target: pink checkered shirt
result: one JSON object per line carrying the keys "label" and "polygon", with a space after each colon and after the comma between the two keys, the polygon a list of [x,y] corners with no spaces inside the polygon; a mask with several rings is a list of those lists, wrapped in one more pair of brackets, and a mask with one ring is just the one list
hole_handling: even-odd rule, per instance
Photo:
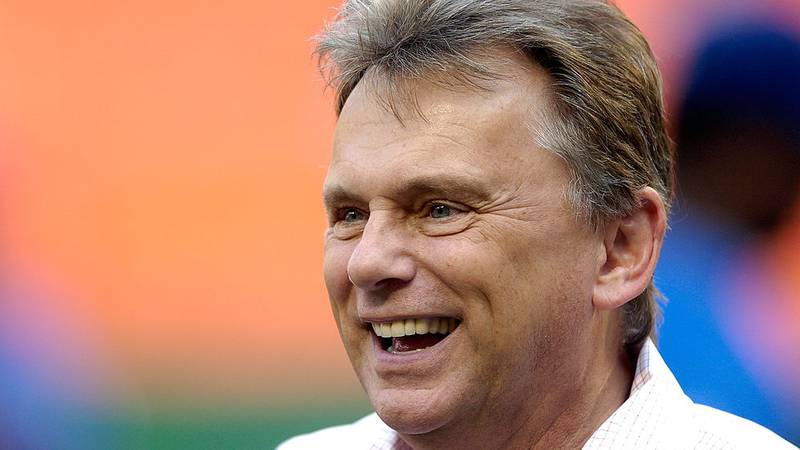
{"label": "pink checkered shirt", "polygon": [[[747,420],[707,406],[696,404],[685,395],[653,343],[649,339],[643,347],[638,358],[636,371],[629,398],[594,432],[582,448],[591,450],[688,449],[714,450],[722,449],[798,449],[767,429]],[[278,446],[278,450],[319,449],[375,450],[406,450],[410,448],[399,437],[396,432],[383,423],[376,414],[371,414],[351,424],[324,429],[310,434],[295,437]]]}

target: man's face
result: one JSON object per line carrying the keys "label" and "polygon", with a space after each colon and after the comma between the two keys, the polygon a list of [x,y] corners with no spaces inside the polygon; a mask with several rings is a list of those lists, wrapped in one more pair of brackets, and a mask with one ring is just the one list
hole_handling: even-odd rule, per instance
{"label": "man's face", "polygon": [[[530,128],[537,126],[532,119],[546,101],[546,75],[521,65],[512,69],[512,78],[492,83],[491,92],[448,91],[424,83],[414,86],[425,119],[406,113],[402,124],[380,104],[363,82],[351,94],[338,122],[332,160],[324,187],[330,223],[325,242],[325,279],[336,320],[349,357],[375,409],[385,422],[403,434],[418,434],[508,420],[534,408],[553,412],[563,407],[573,385],[580,385],[587,353],[591,351],[592,287],[604,259],[601,239],[579,220],[565,198],[570,177],[564,160],[534,145]],[[446,324],[448,333],[424,333],[435,322]],[[396,337],[379,338],[376,330]]]}

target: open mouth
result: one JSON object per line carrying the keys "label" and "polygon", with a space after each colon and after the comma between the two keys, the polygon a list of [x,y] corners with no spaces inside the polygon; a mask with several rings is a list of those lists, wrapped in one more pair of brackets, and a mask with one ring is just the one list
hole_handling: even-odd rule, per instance
{"label": "open mouth", "polygon": [[371,323],[374,332],[379,339],[382,349],[388,352],[397,354],[420,351],[424,349],[435,345],[442,341],[460,325],[460,320],[453,318],[422,318],[418,319],[409,319],[380,323]]}

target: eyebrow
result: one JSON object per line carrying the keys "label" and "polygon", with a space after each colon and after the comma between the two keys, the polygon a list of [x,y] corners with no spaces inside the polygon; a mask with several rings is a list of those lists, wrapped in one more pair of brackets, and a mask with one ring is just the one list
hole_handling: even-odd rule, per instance
{"label": "eyebrow", "polygon": [[[422,195],[431,195],[449,198],[478,201],[490,198],[491,191],[485,184],[481,183],[474,178],[451,174],[443,175],[421,175],[399,181],[392,189],[392,195],[404,199],[414,199]],[[364,202],[359,196],[349,190],[345,186],[338,184],[333,184],[324,188],[323,199],[325,205],[334,205],[351,202]]]}
{"label": "eyebrow", "polygon": [[348,203],[356,200],[355,196],[351,195],[347,189],[340,185],[334,185],[332,186],[325,186],[322,197],[323,203],[327,206],[336,205],[344,203]]}

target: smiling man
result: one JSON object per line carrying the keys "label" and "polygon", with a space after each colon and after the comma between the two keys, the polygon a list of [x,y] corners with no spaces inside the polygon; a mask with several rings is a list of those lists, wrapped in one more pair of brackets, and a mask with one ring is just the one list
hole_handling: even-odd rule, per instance
{"label": "smiling man", "polygon": [[652,342],[657,309],[652,278],[662,243],[673,186],[672,158],[663,122],[660,76],[647,44],[637,29],[614,7],[602,1],[464,0],[351,0],[320,39],[318,52],[337,92],[338,124],[323,196],[330,221],[325,240],[325,277],[333,312],[351,362],[377,413],[356,422],[288,440],[281,448],[416,449],[617,448],[732,448],[737,445],[788,446],[774,434],[748,421],[693,403],[683,394]]}

